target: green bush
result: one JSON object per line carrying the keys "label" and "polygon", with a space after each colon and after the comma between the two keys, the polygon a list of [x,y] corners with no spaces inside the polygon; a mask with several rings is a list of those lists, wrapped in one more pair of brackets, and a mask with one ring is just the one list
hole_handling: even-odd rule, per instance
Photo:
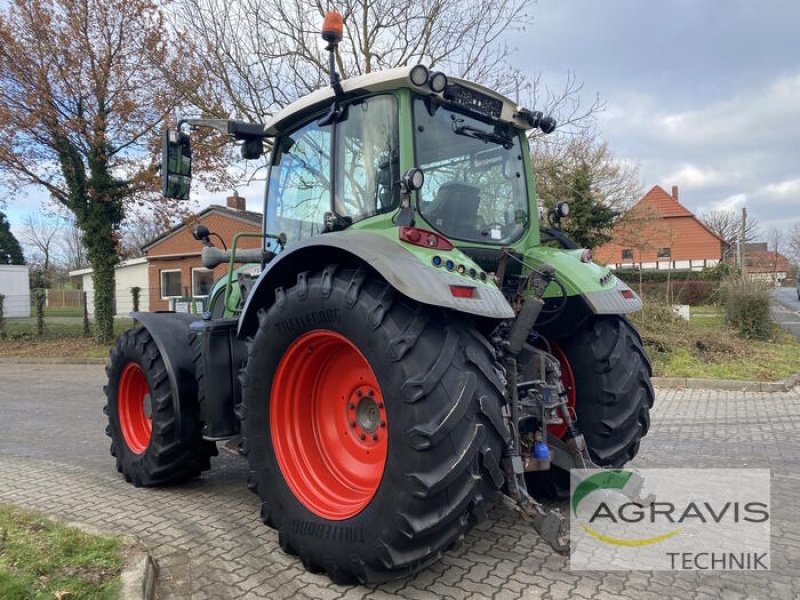
{"label": "green bush", "polygon": [[[679,304],[687,304],[693,306],[709,304],[716,302],[718,294],[718,284],[710,281],[692,279],[688,281],[670,281],[672,303]],[[648,281],[642,283],[641,290],[645,300],[658,303],[666,303],[667,282]],[[638,291],[638,284],[632,284],[633,288]]]}
{"label": "green bush", "polygon": [[721,290],[721,302],[725,310],[726,321],[738,330],[740,335],[745,338],[764,340],[768,339],[773,335],[774,323],[770,313],[770,289],[764,283],[753,281],[745,277],[733,277],[724,281]]}
{"label": "green bush", "polygon": [[630,285],[639,283],[641,274],[641,282],[648,282],[684,281],[708,281],[712,282],[719,281],[725,277],[730,269],[728,265],[723,264],[712,268],[707,268],[698,271],[686,270],[652,270],[646,269],[641,271],[632,269],[618,269],[614,271],[615,275]]}

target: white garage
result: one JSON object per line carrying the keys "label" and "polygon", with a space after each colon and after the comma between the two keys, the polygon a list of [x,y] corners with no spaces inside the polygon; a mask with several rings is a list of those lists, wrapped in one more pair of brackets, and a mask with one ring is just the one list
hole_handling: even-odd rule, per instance
{"label": "white garage", "polygon": [[0,292],[4,297],[4,317],[9,318],[21,317],[25,318],[30,317],[29,267],[26,265],[8,265],[0,264]]}
{"label": "white garage", "polygon": [[[128,313],[133,311],[132,287],[137,287],[141,288],[139,311],[149,311],[149,295],[147,291],[148,281],[148,266],[146,257],[125,260],[115,267],[115,317],[127,317]],[[92,276],[93,272],[92,268],[88,268],[69,272],[70,277],[81,277],[81,289],[86,292],[87,306],[90,316],[94,319],[94,290]]]}

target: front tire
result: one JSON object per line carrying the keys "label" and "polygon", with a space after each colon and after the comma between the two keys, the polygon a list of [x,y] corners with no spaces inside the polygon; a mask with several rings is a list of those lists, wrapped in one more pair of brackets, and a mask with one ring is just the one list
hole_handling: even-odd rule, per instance
{"label": "front tire", "polygon": [[387,283],[360,270],[338,271],[332,266],[312,275],[300,273],[293,288],[277,290],[275,304],[259,313],[259,327],[250,345],[249,361],[242,375],[244,412],[243,447],[251,468],[249,485],[262,501],[261,515],[265,523],[277,530],[283,550],[298,555],[309,571],[324,571],[336,582],[377,583],[416,572],[438,558],[484,516],[491,496],[505,481],[499,463],[506,433],[501,414],[502,387],[490,347],[465,320],[435,308],[420,305],[396,293]]}
{"label": "front tire", "polygon": [[[641,338],[629,320],[621,315],[596,317],[585,327],[569,338],[558,340],[560,351],[555,354],[562,363],[562,374],[568,373],[575,390],[575,409],[578,429],[584,435],[590,456],[598,466],[620,468],[638,454],[641,439],[647,434],[650,423],[650,411],[654,401],[650,363],[644,351]],[[565,498],[569,496],[569,472],[554,466],[547,472],[527,474],[528,485],[536,495]]]}
{"label": "front tire", "polygon": [[[176,415],[169,378],[163,359],[150,333],[143,327],[128,330],[118,338],[110,354],[110,361],[106,368],[109,383],[103,388],[107,399],[104,411],[108,418],[106,433],[111,439],[110,454],[115,457],[117,470],[137,487],[166,484],[195,477],[210,467],[210,457],[217,454],[216,444],[202,440],[197,407],[181,406],[181,415]],[[177,425],[177,416],[182,420],[179,434]]]}

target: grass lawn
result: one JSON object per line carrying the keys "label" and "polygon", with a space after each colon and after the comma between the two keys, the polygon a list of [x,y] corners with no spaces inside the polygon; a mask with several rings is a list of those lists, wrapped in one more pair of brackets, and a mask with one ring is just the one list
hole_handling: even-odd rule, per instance
{"label": "grass lawn", "polygon": [[119,576],[122,566],[123,543],[121,539],[91,535],[76,528],[63,525],[36,514],[5,505],[0,505],[0,598],[6,600],[51,599],[116,599],[119,589]]}
{"label": "grass lawn", "polygon": [[45,318],[50,317],[78,317],[82,318],[84,313],[82,307],[45,307],[44,310]]}
{"label": "grass lawn", "polygon": [[[93,337],[83,337],[83,319],[59,316],[55,317],[45,316],[45,335],[38,337],[35,319],[6,319],[4,336],[0,336],[0,357],[23,357],[32,358],[36,357],[107,358],[110,345],[100,345],[95,342]],[[114,326],[116,336],[132,326],[132,319],[116,319]],[[93,324],[90,323],[91,330],[93,336]]]}
{"label": "grass lawn", "polygon": [[735,329],[725,324],[723,316],[712,307],[700,307],[697,312],[692,308],[692,320],[688,322],[672,317],[669,310],[662,306],[648,304],[643,311],[632,316],[633,321],[639,330],[645,343],[645,349],[652,362],[654,375],[662,376],[774,381],[796,373],[800,373],[800,343],[793,336],[776,326],[771,339],[763,341],[741,339]]}

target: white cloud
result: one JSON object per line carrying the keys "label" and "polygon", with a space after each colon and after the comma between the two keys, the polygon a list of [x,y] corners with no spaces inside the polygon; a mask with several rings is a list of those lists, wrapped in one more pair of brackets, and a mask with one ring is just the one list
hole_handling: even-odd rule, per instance
{"label": "white cloud", "polygon": [[795,202],[797,207],[800,208],[800,178],[793,179],[769,184],[759,191],[759,195],[771,197],[779,200]]}
{"label": "white cloud", "polygon": [[685,190],[693,190],[706,188],[718,185],[729,180],[728,176],[720,170],[713,168],[704,168],[691,164],[684,164],[679,169],[663,178],[666,181],[679,183],[680,187]]}

